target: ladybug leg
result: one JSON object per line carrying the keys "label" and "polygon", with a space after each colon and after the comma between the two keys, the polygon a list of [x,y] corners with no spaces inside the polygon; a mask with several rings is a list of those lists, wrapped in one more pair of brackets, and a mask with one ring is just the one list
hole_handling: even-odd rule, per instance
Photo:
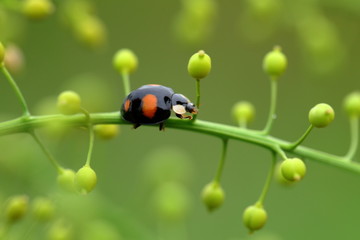
{"label": "ladybug leg", "polygon": [[165,131],[165,126],[164,122],[161,122],[159,125],[159,130],[161,131]]}
{"label": "ladybug leg", "polygon": [[136,129],[142,125],[138,123],[136,123],[133,125],[133,129]]}
{"label": "ladybug leg", "polygon": [[181,114],[176,114],[176,116],[181,119],[182,119],[186,118],[191,120],[192,118],[192,116],[189,116]]}

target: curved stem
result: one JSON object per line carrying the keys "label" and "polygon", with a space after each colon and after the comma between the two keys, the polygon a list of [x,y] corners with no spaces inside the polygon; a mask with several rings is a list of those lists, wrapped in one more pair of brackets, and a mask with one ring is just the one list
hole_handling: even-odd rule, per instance
{"label": "curved stem", "polygon": [[351,137],[349,150],[345,156],[348,160],[349,161],[351,161],[355,154],[358,146],[358,142],[359,126],[359,118],[357,117],[353,117],[351,118],[350,119],[350,133]]}
{"label": "curved stem", "polygon": [[93,124],[91,122],[91,117],[88,111],[83,108],[81,108],[81,110],[84,114],[86,118],[88,123],[89,137],[89,147],[88,151],[87,158],[85,165],[86,166],[90,166],[91,159],[93,147],[94,145],[94,133]]}
{"label": "curved stem", "polygon": [[311,124],[306,131],[296,142],[292,143],[288,146],[287,145],[286,149],[290,150],[294,149],[302,143],[312,130],[315,127]]}
{"label": "curved stem", "polygon": [[130,91],[131,88],[130,85],[129,74],[127,72],[123,72],[122,74],[122,78],[124,90],[125,96],[126,96],[130,93],[131,89]]}
{"label": "curved stem", "polygon": [[27,116],[26,117],[30,116],[30,113],[26,102],[24,97],[15,81],[4,65],[0,64],[0,69],[9,83],[16,95],[22,106],[23,110],[23,116]]}
{"label": "curved stem", "polygon": [[48,149],[45,146],[37,135],[34,131],[29,132],[40,147],[41,149],[50,161],[51,163],[55,168],[59,174],[63,172],[63,168],[60,165],[55,159]]}
{"label": "curved stem", "polygon": [[[232,139],[246,142],[266,148],[275,151],[279,148],[287,152],[297,155],[303,159],[308,158],[306,159],[312,160],[352,172],[360,175],[360,164],[353,162],[348,162],[343,156],[339,156],[307,147],[303,146],[298,146],[297,148],[290,150],[285,148],[292,143],[270,136],[265,136],[257,131],[248,129],[244,129],[234,126],[200,120],[194,121],[171,118],[165,122],[167,128],[181,129],[200,133],[222,138]],[[0,136],[10,134],[28,132],[29,130],[39,128],[55,122],[67,126],[71,126],[75,127],[80,126],[88,126],[87,118],[83,114],[70,115],[72,116],[58,115],[32,116],[27,119],[20,118],[0,123]],[[100,124],[132,124],[122,119],[119,112],[103,113],[98,113],[90,114],[91,118],[90,121],[93,125]],[[146,125],[145,127],[152,127],[155,125]]]}
{"label": "curved stem", "polygon": [[[200,79],[196,79],[196,103],[195,105],[198,110],[199,110],[200,106]],[[194,114],[193,116],[193,120],[196,120],[197,116],[197,114]]]}
{"label": "curved stem", "polygon": [[221,177],[223,170],[226,158],[227,148],[228,144],[228,140],[227,138],[223,138],[222,141],[222,148],[221,159],[220,159],[216,175],[214,181],[220,183]]}
{"label": "curved stem", "polygon": [[89,127],[89,147],[87,157],[86,164],[84,165],[89,166],[90,166],[91,159],[93,147],[94,145],[94,132],[93,127],[91,124]]}
{"label": "curved stem", "polygon": [[270,169],[269,170],[266,181],[261,194],[256,204],[256,205],[261,206],[263,206],[264,201],[267,194],[269,190],[270,185],[272,180],[275,168],[276,162],[276,153],[272,151],[273,157]]}
{"label": "curved stem", "polygon": [[270,104],[270,108],[267,122],[264,129],[263,128],[262,134],[267,135],[268,135],[272,127],[274,119],[276,118],[276,113],[277,91],[277,78],[271,78],[271,89]]}

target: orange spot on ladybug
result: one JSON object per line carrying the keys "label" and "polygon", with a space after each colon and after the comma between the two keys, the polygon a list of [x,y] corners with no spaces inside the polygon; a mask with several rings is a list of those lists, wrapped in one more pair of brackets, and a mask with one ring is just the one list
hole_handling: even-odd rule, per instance
{"label": "orange spot on ladybug", "polygon": [[131,101],[128,99],[125,101],[124,107],[124,111],[127,112],[129,110]]}
{"label": "orange spot on ladybug", "polygon": [[157,109],[157,98],[155,95],[151,94],[146,94],[142,99],[142,111],[143,115],[151,119],[152,118],[155,116]]}

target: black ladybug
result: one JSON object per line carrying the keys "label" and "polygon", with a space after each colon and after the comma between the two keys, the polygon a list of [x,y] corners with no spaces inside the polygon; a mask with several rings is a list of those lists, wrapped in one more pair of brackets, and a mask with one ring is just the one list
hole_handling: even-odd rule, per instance
{"label": "black ladybug", "polygon": [[159,124],[160,131],[164,129],[164,121],[168,119],[171,114],[171,110],[175,111],[176,116],[182,119],[184,118],[191,119],[193,117],[184,114],[187,112],[197,114],[197,110],[193,103],[190,102],[184,95],[175,93],[171,88],[160,85],[151,84],[149,85],[145,85],[131,92],[125,99],[121,109],[121,114],[123,119],[134,124],[134,128],[144,125]]}

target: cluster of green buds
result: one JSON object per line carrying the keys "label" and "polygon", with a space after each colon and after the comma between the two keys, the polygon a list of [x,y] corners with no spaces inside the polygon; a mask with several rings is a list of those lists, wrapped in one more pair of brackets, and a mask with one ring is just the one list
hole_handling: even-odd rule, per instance
{"label": "cluster of green buds", "polygon": [[38,223],[46,224],[51,222],[54,218],[56,214],[56,207],[54,203],[51,199],[44,197],[37,197],[30,201],[30,198],[26,195],[18,195],[10,197],[5,203],[4,208],[4,220],[5,222],[1,224],[0,235],[0,239],[12,239],[12,235],[10,231],[13,225],[25,220],[25,218],[30,217]]}
{"label": "cluster of green buds", "polygon": [[[82,194],[86,194],[92,191],[95,187],[97,183],[97,176],[94,170],[90,166],[90,160],[93,144],[93,132],[94,130],[92,126],[89,121],[90,143],[88,159],[85,165],[76,172],[70,169],[64,169],[60,168],[57,180],[59,185],[64,189],[71,192],[75,190]],[[81,103],[81,98],[76,92],[72,91],[64,91],[59,95],[57,103],[58,108],[61,113],[65,115],[72,115],[81,112],[83,112],[90,121],[90,115],[86,110],[82,108]],[[111,138],[114,134],[114,130],[107,131],[107,134],[104,130],[100,130],[96,131],[106,137]]]}

